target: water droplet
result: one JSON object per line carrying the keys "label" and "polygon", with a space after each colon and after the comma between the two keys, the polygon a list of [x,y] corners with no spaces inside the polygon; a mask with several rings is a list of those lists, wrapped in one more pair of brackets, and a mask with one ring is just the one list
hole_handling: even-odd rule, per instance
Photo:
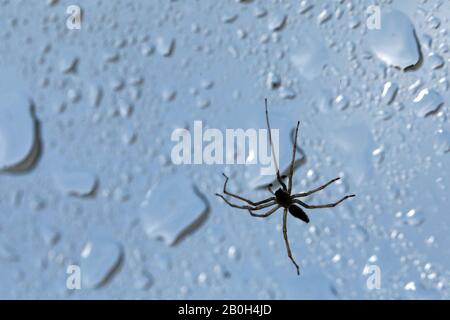
{"label": "water droplet", "polygon": [[335,98],[334,103],[338,110],[345,110],[349,105],[349,100],[345,97],[343,95],[339,95]]}
{"label": "water droplet", "polygon": [[135,287],[140,290],[146,290],[150,288],[153,285],[154,281],[153,276],[152,278],[151,274],[146,271],[141,271],[139,272],[138,272],[134,279]]}
{"label": "water droplet", "polygon": [[417,80],[408,87],[408,90],[412,92],[413,94],[417,93],[418,90],[422,85],[423,84],[421,79],[419,79]]}
{"label": "water droplet", "polygon": [[229,246],[227,254],[229,259],[234,260],[238,260],[240,256],[240,254],[235,246]]}
{"label": "water droplet", "polygon": [[269,19],[268,26],[269,30],[274,32],[275,31],[280,31],[285,25],[287,20],[287,16],[283,13],[279,12],[275,12],[275,13],[271,15]]}
{"label": "water droplet", "polygon": [[65,55],[64,53],[64,58],[60,61],[59,66],[60,72],[65,73],[70,73],[75,72],[79,61],[78,57],[73,54],[67,53]]}
{"label": "water droplet", "polygon": [[200,97],[198,99],[197,97],[196,103],[197,107],[198,107],[202,109],[204,109],[210,106],[211,103],[209,99]]}
{"label": "water droplet", "polygon": [[81,93],[78,89],[72,88],[67,90],[67,97],[68,101],[72,103],[76,103],[80,101],[81,97]]}
{"label": "water droplet", "polygon": [[97,107],[100,105],[102,97],[103,97],[103,93],[102,89],[100,85],[91,85],[89,88],[88,98],[89,104],[93,107]]}
{"label": "water droplet", "polygon": [[163,56],[167,57],[171,55],[173,52],[175,45],[175,40],[171,38],[170,39],[162,37],[158,37],[156,40],[156,48],[157,52]]}
{"label": "water droplet", "polygon": [[262,18],[263,17],[267,14],[267,10],[265,8],[258,6],[256,6],[253,11],[253,15],[258,18]]}
{"label": "water droplet", "polygon": [[96,188],[97,184],[97,180],[96,176],[92,173],[87,171],[79,170],[67,170],[57,173],[55,176],[56,183],[59,188],[64,194],[69,195],[75,196],[82,197],[88,196],[93,194]]}
{"label": "water droplet", "polygon": [[13,249],[13,248],[6,244],[4,244],[0,243],[0,261],[15,262],[19,260],[19,257]]}
{"label": "water droplet", "polygon": [[337,263],[341,261],[341,255],[339,254],[337,254],[333,256],[332,261],[333,263]]}
{"label": "water droplet", "polygon": [[376,149],[372,152],[373,158],[374,156],[375,162],[378,166],[379,165],[383,162],[384,158],[384,151],[383,147],[380,147]]}
{"label": "water droplet", "polygon": [[416,289],[416,287],[415,282],[411,281],[412,282],[408,282],[404,287],[404,290],[409,291],[415,291]]}
{"label": "water droplet", "polygon": [[[161,239],[168,245],[172,245],[182,237],[200,225],[206,216],[207,206],[205,203],[194,190],[190,179],[184,175],[165,176],[158,185],[148,192],[145,199],[142,204],[141,213],[141,223],[148,237],[153,238]],[[183,202],[179,201],[179,194],[183,194]]]}
{"label": "water droplet", "polygon": [[1,103],[0,110],[0,171],[6,170],[15,171],[23,171],[32,167],[36,160],[39,154],[39,142],[36,129],[37,121],[34,115],[34,111],[26,96],[16,90],[12,90],[6,89],[10,86],[4,86],[0,84],[0,99]]}
{"label": "water droplet", "polygon": [[155,50],[155,47],[151,44],[143,44],[141,48],[141,54],[144,56],[149,56],[153,54]]}
{"label": "water droplet", "polygon": [[398,85],[395,83],[388,81],[384,85],[381,97],[383,102],[387,105],[389,105],[394,99],[397,93],[398,89]]}
{"label": "water droplet", "polygon": [[314,6],[311,2],[310,0],[302,0],[300,3],[299,13],[302,14],[304,14],[311,10]]}
{"label": "water droplet", "polygon": [[415,226],[413,227],[420,226],[425,221],[425,217],[423,211],[418,211],[414,209],[410,209],[405,215],[405,223],[411,226]]}
{"label": "water droplet", "polygon": [[441,106],[444,102],[443,97],[439,93],[432,89],[422,89],[413,101],[415,110],[417,116],[421,117],[425,117],[436,112]]}
{"label": "water droplet", "polygon": [[439,129],[436,134],[435,140],[434,143],[434,150],[435,148],[437,154],[440,155],[450,152],[450,132],[447,130],[443,129]]}
{"label": "water droplet", "polygon": [[381,18],[381,29],[372,29],[368,31],[368,37],[369,47],[376,56],[387,64],[404,69],[415,65],[419,62],[420,54],[417,41],[415,35],[415,30],[413,25],[408,17],[400,11],[395,10],[386,13],[382,13]]}
{"label": "water droplet", "polygon": [[441,23],[440,19],[435,16],[431,16],[427,19],[427,23],[429,27],[433,29],[437,29],[440,25]]}
{"label": "water droplet", "polygon": [[222,15],[222,19],[221,17],[222,22],[227,23],[231,23],[235,21],[238,17],[238,14],[233,13],[231,14],[226,14]]}
{"label": "water droplet", "polygon": [[447,91],[449,89],[450,85],[449,80],[448,81],[447,77],[444,77],[440,78],[438,82],[443,91]]}
{"label": "water droplet", "polygon": [[267,76],[266,84],[269,89],[275,89],[280,87],[281,85],[281,78],[278,74],[271,72],[269,72]]}
{"label": "water droplet", "polygon": [[208,277],[206,273],[205,272],[201,272],[198,276],[197,280],[200,285],[205,285],[207,283],[208,279]]}
{"label": "water droplet", "polygon": [[81,255],[81,261],[80,266],[82,274],[82,287],[91,288],[96,288],[101,286],[108,281],[116,270],[122,259],[122,248],[120,244],[113,240],[100,238],[96,238],[88,242],[83,249]]}
{"label": "water droplet", "polygon": [[279,91],[279,94],[280,98],[285,99],[294,99],[296,97],[296,93],[290,88],[282,86]]}
{"label": "water droplet", "polygon": [[172,101],[176,98],[176,91],[173,89],[164,89],[162,93],[162,96],[163,100],[167,102]]}
{"label": "water droplet", "polygon": [[433,52],[431,52],[428,56],[428,61],[432,69],[436,69],[441,68],[444,64],[444,59],[439,55]]}
{"label": "water droplet", "polygon": [[316,172],[312,169],[309,169],[306,174],[307,179],[311,182],[313,182],[317,181],[318,177]]}
{"label": "water droplet", "polygon": [[332,13],[327,9],[323,9],[319,14],[317,17],[317,22],[320,24],[322,24],[326,22],[332,17]]}
{"label": "water droplet", "polygon": [[60,238],[60,234],[58,230],[55,228],[51,226],[47,225],[43,225],[39,228],[39,232],[45,243],[50,246],[56,244]]}

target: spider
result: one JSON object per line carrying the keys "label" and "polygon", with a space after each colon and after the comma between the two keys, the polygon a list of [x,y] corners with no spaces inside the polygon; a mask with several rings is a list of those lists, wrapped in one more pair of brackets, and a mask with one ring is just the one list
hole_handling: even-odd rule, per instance
{"label": "spider", "polygon": [[[300,122],[298,121],[296,126],[295,135],[292,158],[290,165],[288,176],[281,176],[279,170],[272,141],[268,110],[267,105],[267,99],[265,99],[265,111],[267,127],[269,134],[269,141],[276,171],[276,177],[280,187],[274,193],[272,189],[273,185],[271,183],[266,187],[273,196],[263,200],[255,202],[233,193],[227,191],[227,185],[229,178],[223,173],[225,180],[223,188],[223,193],[227,195],[247,203],[249,205],[240,205],[234,204],[227,200],[223,194],[216,193],[216,195],[224,200],[226,204],[234,208],[247,210],[251,216],[262,218],[268,217],[277,211],[278,209],[283,208],[283,234],[288,256],[296,268],[298,276],[300,273],[300,269],[293,256],[289,244],[287,232],[287,212],[306,223],[309,223],[309,217],[301,207],[308,209],[331,208],[336,206],[347,199],[356,196],[353,194],[345,196],[338,201],[333,203],[320,205],[310,205],[303,202],[298,198],[305,197],[324,189],[331,184],[339,180],[339,177],[331,180],[325,184],[310,191],[301,193],[292,193],[292,184],[298,132]],[[253,212],[259,210],[266,208],[273,207],[265,213],[259,214]],[[283,180],[287,177],[288,179],[288,186]]]}

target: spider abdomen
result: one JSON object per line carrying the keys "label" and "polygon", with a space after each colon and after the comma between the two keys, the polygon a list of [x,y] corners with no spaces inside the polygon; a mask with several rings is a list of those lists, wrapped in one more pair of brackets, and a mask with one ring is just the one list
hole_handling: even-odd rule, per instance
{"label": "spider abdomen", "polygon": [[303,209],[298,206],[294,205],[292,205],[288,207],[290,213],[295,217],[305,222],[305,223],[309,223],[309,218],[303,210]]}

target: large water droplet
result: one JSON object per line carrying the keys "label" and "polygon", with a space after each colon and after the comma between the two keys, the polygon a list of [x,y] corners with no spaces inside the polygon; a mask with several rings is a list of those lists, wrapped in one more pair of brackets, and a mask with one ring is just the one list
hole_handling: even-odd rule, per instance
{"label": "large water droplet", "polygon": [[[24,93],[17,90],[6,83],[3,85],[3,78],[0,82],[0,171],[4,170],[19,171],[26,170],[33,166],[39,154],[39,141],[37,129],[37,121],[34,115],[34,110],[30,102]],[[11,78],[7,78],[11,83],[15,83]]]}
{"label": "large water droplet", "polygon": [[425,117],[431,114],[436,112],[441,106],[444,102],[443,97],[439,93],[432,89],[422,89],[413,101],[416,114],[420,117]]}
{"label": "large water droplet", "polygon": [[381,18],[381,29],[370,29],[367,34],[369,47],[376,56],[387,64],[404,69],[415,65],[419,62],[420,56],[419,48],[415,34],[415,30],[413,25],[408,17],[400,11],[395,10],[387,13],[382,13]]}
{"label": "large water droplet", "polygon": [[120,244],[113,240],[97,238],[88,242],[85,246],[81,254],[82,259],[80,265],[82,277],[82,287],[91,288],[100,287],[108,281],[116,270],[122,258],[122,248]]}
{"label": "large water droplet", "polygon": [[[206,216],[207,210],[207,205],[195,190],[193,186],[190,178],[185,175],[165,176],[158,185],[148,192],[145,199],[142,204],[141,213],[141,223],[148,237],[153,238],[160,238],[168,245],[172,245],[183,236],[199,226]],[[183,201],[180,201],[180,195],[183,195]]]}
{"label": "large water droplet", "polygon": [[68,195],[79,196],[87,196],[92,194],[95,190],[97,183],[97,179],[95,175],[90,172],[81,170],[68,170],[66,171],[60,172],[55,175],[56,184],[63,193]]}

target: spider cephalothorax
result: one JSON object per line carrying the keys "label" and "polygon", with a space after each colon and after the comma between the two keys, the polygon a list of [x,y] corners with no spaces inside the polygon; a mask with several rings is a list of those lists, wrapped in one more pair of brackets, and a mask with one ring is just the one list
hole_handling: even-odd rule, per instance
{"label": "spider cephalothorax", "polygon": [[[276,178],[281,187],[274,193],[272,190],[272,185],[268,185],[268,190],[273,196],[263,200],[255,202],[232,193],[228,192],[226,188],[227,184],[229,178],[224,174],[225,180],[223,189],[223,193],[247,203],[249,205],[237,205],[230,202],[221,194],[216,193],[216,195],[224,200],[229,205],[235,208],[247,210],[252,216],[265,218],[269,216],[279,209],[283,207],[283,234],[288,255],[295,266],[297,270],[297,274],[299,274],[299,267],[293,257],[291,252],[287,234],[287,211],[295,217],[309,224],[309,218],[301,207],[308,209],[327,208],[334,207],[343,201],[356,195],[346,195],[338,201],[333,203],[322,205],[310,205],[305,203],[298,199],[304,197],[308,196],[325,188],[341,178],[336,178],[321,186],[310,191],[302,193],[292,194],[292,182],[293,178],[297,139],[299,126],[299,121],[296,127],[292,159],[290,166],[288,178],[288,187],[282,180],[287,177],[280,175],[272,141],[271,132],[267,106],[267,99],[265,99],[265,105],[266,119],[269,135],[269,142],[271,146],[276,172]],[[264,214],[257,214],[253,212],[262,209],[274,206]]]}
{"label": "spider cephalothorax", "polygon": [[285,191],[281,188],[280,188],[274,193],[276,198],[275,200],[277,204],[286,209],[295,217],[305,222],[305,223],[309,223],[309,218],[305,212],[300,207],[295,204],[295,199],[286,191]]}

